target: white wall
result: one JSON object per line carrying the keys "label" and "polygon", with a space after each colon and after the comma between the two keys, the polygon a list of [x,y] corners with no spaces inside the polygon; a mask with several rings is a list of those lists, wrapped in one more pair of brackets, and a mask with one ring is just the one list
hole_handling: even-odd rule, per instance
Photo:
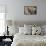
{"label": "white wall", "polygon": [[[17,2],[15,2],[15,11],[16,9],[15,14],[16,20],[20,20],[23,21],[21,20],[26,21],[45,21],[46,19],[46,11],[45,7],[46,9],[46,4],[45,0],[44,1],[42,0],[18,0],[20,1],[17,0]],[[31,5],[36,6],[37,6],[37,15],[31,16],[25,16],[24,13],[24,6],[33,6]]]}
{"label": "white wall", "polygon": [[[0,4],[6,4],[7,6],[7,11],[8,13],[6,17],[7,20],[11,20],[22,21],[46,21],[46,0],[0,0]],[[24,15],[24,6],[35,6],[33,5],[37,6],[37,15],[32,16],[34,15],[30,16],[32,15],[28,16]]]}

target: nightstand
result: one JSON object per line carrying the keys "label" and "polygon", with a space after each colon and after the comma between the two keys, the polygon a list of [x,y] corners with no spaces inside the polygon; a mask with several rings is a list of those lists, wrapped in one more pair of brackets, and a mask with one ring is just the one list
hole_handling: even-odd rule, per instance
{"label": "nightstand", "polygon": [[10,41],[3,41],[2,43],[4,44],[1,46],[11,46],[12,42]]}
{"label": "nightstand", "polygon": [[13,37],[11,36],[0,36],[0,46],[11,46],[11,45],[13,41]]}

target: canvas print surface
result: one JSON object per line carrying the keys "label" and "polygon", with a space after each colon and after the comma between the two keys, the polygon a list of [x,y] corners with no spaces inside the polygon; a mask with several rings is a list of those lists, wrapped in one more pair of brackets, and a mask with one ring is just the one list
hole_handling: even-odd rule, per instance
{"label": "canvas print surface", "polygon": [[35,6],[24,6],[24,15],[36,15],[37,13],[37,7]]}

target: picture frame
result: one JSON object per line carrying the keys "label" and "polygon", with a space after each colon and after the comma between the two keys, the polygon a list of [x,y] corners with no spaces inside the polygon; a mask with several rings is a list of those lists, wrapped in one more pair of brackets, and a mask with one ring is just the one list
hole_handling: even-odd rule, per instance
{"label": "picture frame", "polygon": [[24,6],[24,15],[36,15],[37,13],[37,6]]}

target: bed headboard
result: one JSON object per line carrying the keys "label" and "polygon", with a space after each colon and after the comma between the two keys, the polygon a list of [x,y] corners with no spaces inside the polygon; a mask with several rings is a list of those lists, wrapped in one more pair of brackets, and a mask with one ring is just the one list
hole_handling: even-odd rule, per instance
{"label": "bed headboard", "polygon": [[15,21],[15,24],[21,26],[25,25],[23,24],[31,25],[36,24],[37,25],[41,25],[39,26],[44,25],[46,24],[46,22],[44,21],[34,21],[36,22],[32,21],[31,22],[29,21]]}
{"label": "bed headboard", "polygon": [[46,23],[46,21],[20,21],[10,20],[6,20],[6,24],[11,26],[12,25],[16,26],[16,25],[20,26],[24,26],[24,24],[31,25],[35,24],[38,25],[45,25]]}

